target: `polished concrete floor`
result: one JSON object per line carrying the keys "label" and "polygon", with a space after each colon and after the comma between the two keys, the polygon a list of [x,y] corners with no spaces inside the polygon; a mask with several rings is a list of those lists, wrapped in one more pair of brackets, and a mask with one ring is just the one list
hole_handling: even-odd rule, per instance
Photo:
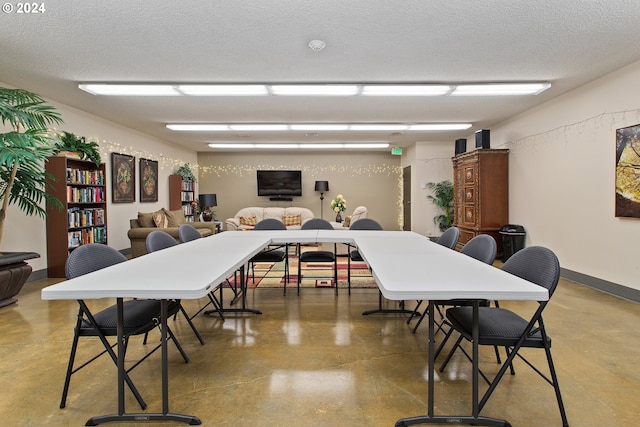
{"label": "polished concrete floor", "polygon": [[[398,418],[426,413],[427,393],[426,324],[413,335],[404,315],[361,316],[361,312],[377,305],[377,289],[358,289],[335,297],[331,289],[303,289],[300,298],[292,292],[284,298],[278,289],[261,289],[249,292],[248,304],[265,312],[261,315],[229,316],[224,323],[215,317],[199,316],[194,320],[207,342],[201,347],[182,318],[170,323],[192,360],[185,365],[174,347],[170,346],[170,409],[174,412],[197,415],[205,426],[393,426]],[[90,416],[117,412],[115,365],[103,357],[73,377],[66,409],[58,409],[77,307],[75,301],[41,301],[40,288],[54,282],[43,281],[27,284],[19,296],[19,303],[0,310],[0,382],[2,389],[0,404],[2,426],[81,426]],[[570,426],[632,426],[637,422],[637,405],[640,400],[639,337],[640,306],[563,280],[544,317],[553,342],[553,351]],[[514,426],[561,426],[560,418],[552,388],[521,362],[516,362],[516,376],[506,376],[481,414],[508,419]],[[460,356],[436,380],[436,413],[469,414],[470,364]],[[159,359],[158,353],[133,371],[132,377],[149,405],[148,412],[161,410]],[[488,373],[498,370],[491,349],[482,348],[481,368]],[[128,362],[143,350],[140,338],[133,338],[129,348]],[[503,302],[503,306],[527,313],[532,307],[531,303]],[[85,339],[80,357],[101,346],[96,340]],[[131,394],[127,391],[127,411],[140,412]],[[544,368],[543,354],[537,350],[527,353]],[[205,300],[184,302],[188,311],[192,311]],[[96,309],[110,301],[93,301],[89,304]]]}

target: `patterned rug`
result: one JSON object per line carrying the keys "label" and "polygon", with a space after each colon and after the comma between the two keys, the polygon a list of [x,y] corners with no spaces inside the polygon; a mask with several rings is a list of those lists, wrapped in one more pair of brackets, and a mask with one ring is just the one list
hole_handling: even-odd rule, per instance
{"label": "patterned rug", "polygon": [[[276,263],[256,263],[254,267],[255,271],[255,278],[250,273],[248,284],[248,288],[282,288],[284,284],[285,261]],[[304,263],[302,267],[302,279],[300,287],[309,288],[313,287],[322,288],[334,288],[335,284],[333,280],[333,263]],[[377,285],[365,263],[351,261],[351,288],[377,288]],[[348,288],[348,260],[346,256],[338,256],[338,288]],[[290,247],[289,266],[290,277],[287,286],[293,288],[297,287],[297,279],[298,257],[293,253],[294,249]],[[303,247],[303,251],[319,249],[314,246]],[[235,283],[232,277],[229,282]]]}

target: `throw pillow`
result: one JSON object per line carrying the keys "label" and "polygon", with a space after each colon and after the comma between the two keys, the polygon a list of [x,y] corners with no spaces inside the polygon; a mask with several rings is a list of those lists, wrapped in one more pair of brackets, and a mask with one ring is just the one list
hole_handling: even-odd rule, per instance
{"label": "throw pillow", "polygon": [[178,227],[185,223],[185,218],[183,209],[172,210],[170,211],[163,208],[162,210],[167,218],[168,220],[168,227]]}
{"label": "throw pillow", "polygon": [[149,228],[157,227],[156,226],[154,222],[153,215],[157,213],[162,211],[156,211],[158,212],[152,212],[146,213],[138,212],[138,223],[140,227]]}
{"label": "throw pillow", "polygon": [[159,211],[154,213],[153,214],[153,220],[157,228],[167,228],[168,226],[168,218],[164,211]]}
{"label": "throw pillow", "polygon": [[285,226],[290,226],[301,225],[301,214],[294,214],[290,215],[284,215],[283,218],[283,222]]}
{"label": "throw pillow", "polygon": [[255,226],[257,221],[256,218],[256,216],[246,217],[240,216],[240,225],[251,226]]}

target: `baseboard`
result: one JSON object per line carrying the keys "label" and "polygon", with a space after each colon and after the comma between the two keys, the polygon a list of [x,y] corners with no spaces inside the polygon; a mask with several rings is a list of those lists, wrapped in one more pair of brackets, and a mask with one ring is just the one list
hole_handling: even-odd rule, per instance
{"label": "baseboard", "polygon": [[632,288],[587,275],[563,268],[561,268],[561,276],[566,279],[577,283],[612,295],[638,303],[640,302],[640,291]]}

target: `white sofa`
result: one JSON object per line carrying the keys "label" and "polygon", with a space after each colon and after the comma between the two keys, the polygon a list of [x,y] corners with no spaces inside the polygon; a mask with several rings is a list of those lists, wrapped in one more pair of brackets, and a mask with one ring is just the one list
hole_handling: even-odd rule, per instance
{"label": "white sofa", "polygon": [[[300,229],[302,224],[315,217],[313,212],[307,208],[295,207],[247,207],[238,211],[234,217],[225,219],[226,231],[238,231],[251,230],[256,223],[264,219],[273,218],[285,223],[287,229]],[[298,222],[297,215],[301,215]]]}

